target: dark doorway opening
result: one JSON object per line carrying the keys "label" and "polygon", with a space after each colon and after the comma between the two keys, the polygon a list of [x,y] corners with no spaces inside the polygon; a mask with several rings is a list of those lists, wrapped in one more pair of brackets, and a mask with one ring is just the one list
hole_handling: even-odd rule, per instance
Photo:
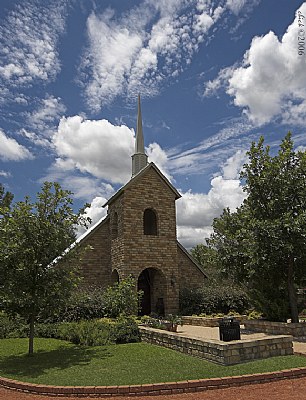
{"label": "dark doorway opening", "polygon": [[153,313],[163,316],[165,312],[165,307],[166,281],[165,277],[160,270],[153,268],[147,268],[140,273],[138,280],[138,290],[142,290],[143,294],[140,306],[140,315],[149,315]]}
{"label": "dark doorway opening", "polygon": [[140,275],[138,279],[138,290],[141,290],[143,293],[141,301],[141,304],[140,315],[150,315],[151,313],[151,289],[150,274],[148,269],[145,269]]}
{"label": "dark doorway opening", "polygon": [[111,285],[116,285],[114,284],[119,283],[119,275],[116,269],[112,271],[111,278]]}

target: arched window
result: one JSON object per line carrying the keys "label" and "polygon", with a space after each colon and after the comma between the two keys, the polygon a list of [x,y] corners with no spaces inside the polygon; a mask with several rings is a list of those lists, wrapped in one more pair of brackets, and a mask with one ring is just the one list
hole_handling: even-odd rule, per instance
{"label": "arched window", "polygon": [[111,235],[112,239],[114,239],[118,237],[118,214],[115,212],[113,215],[112,219],[111,230]]}
{"label": "arched window", "polygon": [[144,231],[144,235],[157,235],[157,217],[155,211],[151,209],[146,209],[144,213],[143,221]]}

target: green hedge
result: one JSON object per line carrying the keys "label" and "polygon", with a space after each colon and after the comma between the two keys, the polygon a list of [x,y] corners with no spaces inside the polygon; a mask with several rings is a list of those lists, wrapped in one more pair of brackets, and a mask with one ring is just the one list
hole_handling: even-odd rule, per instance
{"label": "green hedge", "polygon": [[140,332],[137,324],[133,317],[120,316],[112,326],[111,337],[114,342],[118,344],[126,343],[139,342],[140,340]]}
{"label": "green hedge", "polygon": [[39,322],[53,323],[54,322],[75,322],[85,320],[92,320],[106,317],[117,318],[121,315],[137,315],[139,303],[142,293],[135,290],[136,284],[135,279],[131,276],[105,289],[97,287],[90,287],[79,289],[73,293],[71,297],[66,302],[65,306],[56,313],[56,315],[49,316],[48,318],[41,318]]}
{"label": "green hedge", "polygon": [[[138,326],[134,318],[122,316],[115,320],[106,319],[74,322],[54,323],[39,323],[35,325],[35,337],[54,338],[70,341],[75,344],[90,346],[98,346],[115,343],[127,343],[140,341],[140,336]],[[10,338],[27,337],[29,332],[28,326],[22,319],[10,319],[4,314],[0,314],[0,339],[5,338]]]}
{"label": "green hedge", "polygon": [[111,326],[109,323],[102,321],[80,321],[82,322],[62,323],[58,325],[57,332],[57,338],[69,341],[75,344],[90,346],[99,346],[109,344],[112,342],[111,333]]}
{"label": "green hedge", "polygon": [[248,297],[242,289],[232,286],[227,287],[223,286],[208,286],[198,289],[185,289],[180,292],[180,313],[183,315],[215,314],[219,313],[226,314],[230,312],[236,312],[242,314],[246,312],[250,307],[250,302]]}
{"label": "green hedge", "polygon": [[94,287],[85,288],[79,289],[72,294],[69,299],[68,298],[65,305],[63,308],[59,309],[57,313],[46,318],[39,319],[39,322],[43,323],[66,322],[75,322],[83,320],[89,320],[93,319],[102,318],[105,316],[104,297],[104,290],[100,288]]}
{"label": "green hedge", "polygon": [[20,338],[27,337],[29,333],[29,329],[28,326],[24,320],[18,317],[14,318],[15,319],[10,318],[4,313],[0,312],[0,339],[7,338]]}

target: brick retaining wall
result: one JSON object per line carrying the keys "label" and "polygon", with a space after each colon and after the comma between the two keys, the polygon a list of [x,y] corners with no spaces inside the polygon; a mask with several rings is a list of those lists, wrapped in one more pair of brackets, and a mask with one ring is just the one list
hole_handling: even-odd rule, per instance
{"label": "brick retaining wall", "polygon": [[293,354],[293,348],[292,337],[283,335],[249,340],[244,340],[228,342],[222,342],[218,340],[203,340],[185,337],[175,333],[167,332],[161,330],[145,327],[140,327],[141,339],[146,342],[173,349],[190,355],[195,356],[223,365],[231,365],[257,359],[261,359],[276,356]]}
{"label": "brick retaining wall", "polygon": [[294,337],[302,339],[306,339],[306,323],[289,323],[273,322],[261,320],[245,320],[244,323],[245,329],[250,331],[268,333],[266,334],[283,335],[291,335]]}
{"label": "brick retaining wall", "polygon": [[0,376],[0,386],[10,389],[23,392],[44,395],[59,397],[67,396],[80,397],[108,398],[111,396],[117,397],[126,396],[152,396],[169,394],[188,393],[232,387],[236,387],[250,384],[271,382],[286,379],[300,378],[306,376],[306,368],[296,368],[294,369],[249,375],[228,377],[193,380],[178,382],[156,383],[152,384],[117,386],[89,386],[85,387],[77,386],[56,386],[27,383],[5,378]]}

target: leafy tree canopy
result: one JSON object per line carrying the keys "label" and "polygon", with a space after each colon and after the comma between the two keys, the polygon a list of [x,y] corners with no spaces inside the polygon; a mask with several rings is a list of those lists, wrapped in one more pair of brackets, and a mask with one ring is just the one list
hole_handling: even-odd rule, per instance
{"label": "leafy tree canopy", "polygon": [[11,192],[5,190],[4,186],[0,183],[0,216],[9,211],[11,204],[13,200],[14,196]]}
{"label": "leafy tree canopy", "polygon": [[302,284],[306,277],[306,153],[301,151],[294,151],[294,145],[289,132],[282,142],[277,155],[271,156],[269,146],[264,147],[264,140],[262,136],[257,144],[253,142],[248,153],[249,161],[244,166],[241,176],[245,183],[245,190],[248,195],[243,204],[233,214],[226,208],[220,218],[215,219],[213,224],[214,232],[208,244],[218,252],[218,262],[222,269],[239,281],[244,281],[248,286],[254,298],[261,309],[270,319],[284,320],[291,315],[292,322],[298,322],[298,312],[296,290],[298,285]]}
{"label": "leafy tree canopy", "polygon": [[[43,315],[49,315],[57,310],[60,305],[69,295],[71,290],[79,281],[77,268],[79,256],[77,245],[68,252],[66,250],[75,240],[75,225],[87,222],[81,217],[81,213],[75,214],[72,209],[71,192],[62,189],[58,183],[45,182],[35,202],[31,202],[29,197],[13,205],[10,212],[3,216],[0,226],[0,274],[1,278],[0,287],[0,307],[11,315],[20,315],[26,318],[30,324],[30,332],[29,353],[33,352],[34,323],[37,318]],[[60,256],[60,262],[53,261]]]}
{"label": "leafy tree canopy", "polygon": [[198,264],[202,266],[204,270],[208,277],[208,284],[211,284],[217,282],[220,284],[220,282],[224,277],[220,276],[220,271],[217,265],[217,253],[215,249],[206,245],[201,243],[196,246],[190,250],[192,257],[196,260]]}

